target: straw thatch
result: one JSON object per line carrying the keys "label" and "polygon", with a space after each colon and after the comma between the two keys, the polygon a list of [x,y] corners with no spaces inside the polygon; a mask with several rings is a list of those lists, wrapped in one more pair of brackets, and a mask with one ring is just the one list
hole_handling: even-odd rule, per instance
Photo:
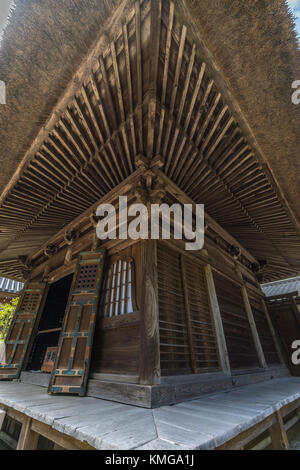
{"label": "straw thatch", "polygon": [[[300,77],[299,54],[292,19],[284,1],[262,1],[196,0],[175,1],[175,19],[170,30],[172,35],[171,52],[166,45],[167,26],[172,16],[170,2],[162,0],[162,20],[155,26],[157,2],[128,0],[40,2],[19,0],[6,30],[0,55],[0,69],[8,88],[8,104],[0,110],[0,128],[2,171],[0,178],[1,222],[4,229],[0,235],[0,272],[18,276],[21,271],[19,257],[32,254],[55,233],[136,169],[135,157],[145,151],[164,157],[164,172],[197,202],[204,202],[210,214],[241,242],[259,260],[267,260],[266,272],[270,279],[299,274],[300,270],[300,205],[297,195],[297,183],[299,179],[299,108],[291,103],[291,82]],[[80,70],[85,69],[84,86],[74,91],[76,81],[67,84],[88,52],[93,54]],[[107,38],[100,52],[98,46],[106,16],[119,32],[116,36],[106,25]],[[140,113],[142,105],[147,111],[152,90],[157,90],[157,108],[154,120],[148,112]],[[192,99],[204,61],[207,65],[197,99]],[[53,110],[60,98],[67,95],[68,114],[59,106],[52,122]],[[15,169],[32,142],[32,150],[26,154],[26,166]],[[116,21],[112,19],[118,5],[123,12]],[[51,115],[46,129],[36,137],[39,129]],[[14,173],[14,180],[8,191],[2,191]],[[250,164],[252,176],[245,181]],[[34,189],[31,194],[28,180]]]}
{"label": "straw thatch", "polygon": [[105,20],[111,12],[112,7],[117,7],[121,0],[16,0],[15,6],[4,32],[0,50],[0,79],[6,83],[7,97],[7,104],[0,107],[0,160],[1,164],[0,181],[0,194],[13,174],[18,163],[48,117],[55,104],[82,60],[87,53]]}
{"label": "straw thatch", "polygon": [[227,82],[258,142],[265,158],[270,164],[276,178],[296,217],[300,222],[300,202],[299,193],[300,171],[300,105],[296,106],[291,101],[292,90],[291,85],[294,80],[300,80],[300,50],[293,20],[286,1],[282,0],[216,0],[212,1],[200,0],[188,0],[187,2],[200,29],[226,78]]}

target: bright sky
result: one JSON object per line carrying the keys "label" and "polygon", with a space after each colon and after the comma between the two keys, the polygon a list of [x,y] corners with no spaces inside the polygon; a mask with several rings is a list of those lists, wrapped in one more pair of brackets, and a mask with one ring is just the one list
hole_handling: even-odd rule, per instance
{"label": "bright sky", "polygon": [[292,10],[294,15],[296,18],[296,25],[299,37],[300,37],[300,0],[288,0],[288,4],[289,4]]}
{"label": "bright sky", "polygon": [[10,8],[13,5],[14,1],[12,0],[0,0],[0,40],[1,42],[1,38],[4,26],[5,26],[5,23],[9,14]]}
{"label": "bright sky", "polygon": [[[1,40],[2,33],[5,25],[6,20],[8,16],[10,7],[15,2],[12,0],[0,0],[0,42]],[[300,38],[300,0],[288,0],[288,4],[289,4],[296,18],[296,25],[298,32]]]}

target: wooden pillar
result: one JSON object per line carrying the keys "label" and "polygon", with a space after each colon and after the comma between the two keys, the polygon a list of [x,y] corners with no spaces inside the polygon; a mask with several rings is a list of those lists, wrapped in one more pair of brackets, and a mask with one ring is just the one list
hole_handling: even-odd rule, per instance
{"label": "wooden pillar", "polygon": [[35,450],[37,447],[38,439],[39,435],[33,431],[32,432],[31,427],[32,419],[28,417],[23,423],[22,426],[17,446],[17,450]]}
{"label": "wooden pillar", "polygon": [[300,314],[298,309],[297,306],[294,296],[290,296],[290,300],[292,307],[293,311],[296,321],[300,328]]}
{"label": "wooden pillar", "polygon": [[265,300],[262,300],[262,303],[265,315],[269,326],[274,343],[280,360],[283,365],[286,365],[282,351],[278,338],[276,333],[268,310],[267,305]]}
{"label": "wooden pillar", "polygon": [[221,367],[223,372],[229,375],[231,374],[231,372],[228,354],[226,341],[223,326],[219,305],[216,293],[212,270],[210,265],[206,265],[204,269],[205,273],[211,311],[214,319],[217,340],[220,359]]}
{"label": "wooden pillar", "polygon": [[160,352],[159,329],[158,285],[157,282],[157,245],[156,240],[149,240],[142,240],[142,249],[141,258],[142,268],[141,307],[141,342],[140,375],[140,383],[150,385],[158,383],[160,375]]}
{"label": "wooden pillar", "polygon": [[253,338],[259,361],[261,367],[266,368],[268,367],[265,358],[258,333],[253,315],[252,309],[249,300],[247,290],[245,285],[244,284],[241,288],[242,296],[244,301],[245,307],[249,322]]}
{"label": "wooden pillar", "polygon": [[189,344],[189,348],[191,360],[192,369],[193,373],[197,374],[197,367],[196,360],[195,347],[193,335],[192,326],[190,307],[188,296],[188,292],[187,285],[185,268],[183,255],[181,255],[181,268],[183,285],[184,295],[185,307],[187,326],[188,338]]}
{"label": "wooden pillar", "polygon": [[289,450],[290,448],[287,436],[282,417],[280,411],[276,411],[275,415],[277,420],[277,422],[272,425],[269,429],[272,445],[273,450]]}

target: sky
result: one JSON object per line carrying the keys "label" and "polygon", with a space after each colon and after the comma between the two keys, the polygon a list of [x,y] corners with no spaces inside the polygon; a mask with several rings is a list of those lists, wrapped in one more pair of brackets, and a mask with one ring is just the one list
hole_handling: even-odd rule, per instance
{"label": "sky", "polygon": [[299,38],[300,36],[300,0],[288,0],[288,3],[293,13],[296,18],[296,26]]}
{"label": "sky", "polygon": [[[12,0],[0,0],[0,42],[4,26],[9,13],[10,6],[13,5],[14,1]],[[296,18],[296,25],[299,37],[300,37],[300,0],[288,0],[288,4],[289,4]]]}
{"label": "sky", "polygon": [[4,26],[5,26],[6,21],[9,14],[10,8],[13,4],[14,3],[13,0],[0,0],[0,42],[2,35]]}

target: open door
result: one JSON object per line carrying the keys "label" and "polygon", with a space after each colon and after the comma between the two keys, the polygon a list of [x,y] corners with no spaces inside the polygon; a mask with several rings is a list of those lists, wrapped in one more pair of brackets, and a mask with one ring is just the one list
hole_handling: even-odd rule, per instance
{"label": "open door", "polygon": [[5,342],[6,349],[5,354],[6,358],[5,363],[0,364],[0,380],[7,379],[15,379],[19,377],[23,364],[24,360],[40,309],[44,295],[46,284],[41,282],[28,282],[25,286],[23,293],[18,305]]}
{"label": "open door", "polygon": [[105,252],[102,248],[94,252],[84,252],[80,253],[71,288],[58,346],[58,351],[56,361],[52,373],[48,391],[50,393],[65,393],[76,394],[83,396],[85,392],[90,362],[97,310],[103,275],[104,259]]}

